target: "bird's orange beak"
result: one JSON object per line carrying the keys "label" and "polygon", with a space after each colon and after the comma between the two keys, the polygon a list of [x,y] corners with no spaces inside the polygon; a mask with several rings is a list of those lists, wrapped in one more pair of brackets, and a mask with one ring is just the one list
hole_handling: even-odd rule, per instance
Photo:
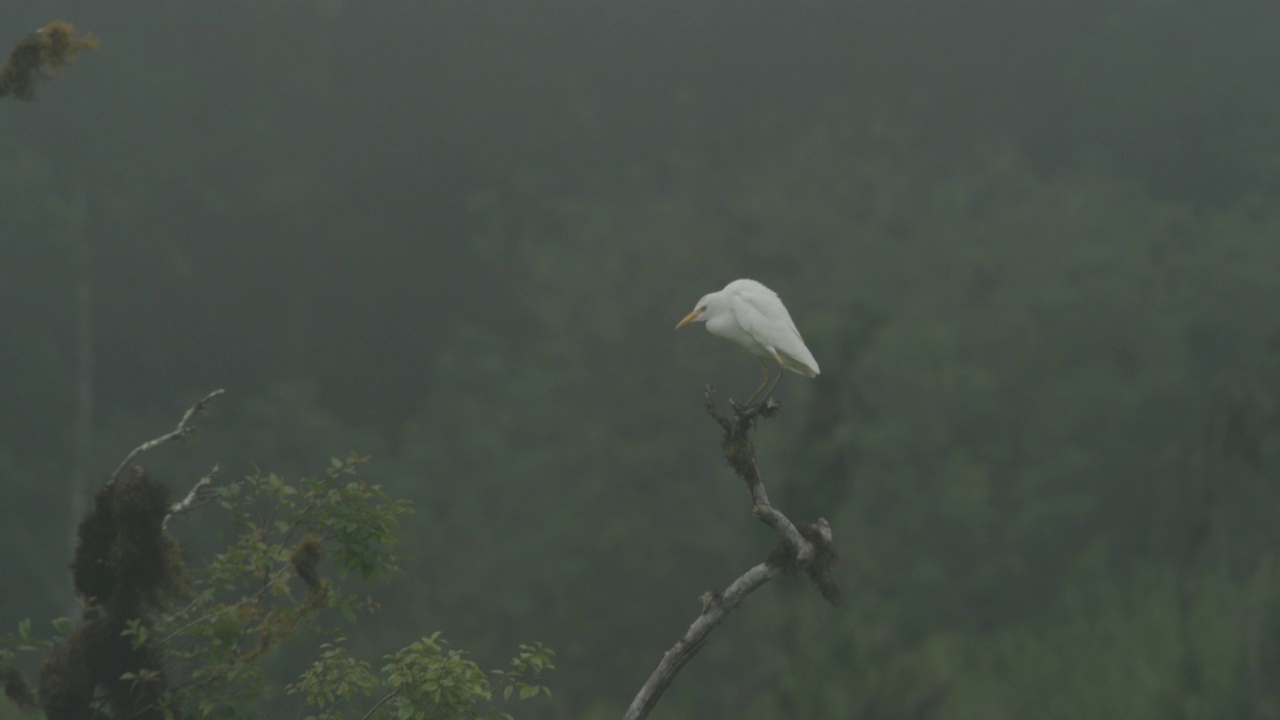
{"label": "bird's orange beak", "polygon": [[678,330],[692,322],[703,312],[699,309],[695,309],[681,320],[675,327],[675,330]]}

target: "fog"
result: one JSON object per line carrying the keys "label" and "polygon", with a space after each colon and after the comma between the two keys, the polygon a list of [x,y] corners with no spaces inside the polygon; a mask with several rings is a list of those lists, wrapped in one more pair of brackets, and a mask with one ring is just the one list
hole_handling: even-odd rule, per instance
{"label": "fog", "polygon": [[[373,457],[360,472],[417,510],[401,520],[402,575],[367,588],[382,610],[345,628],[351,650],[371,661],[437,629],[487,667],[503,665],[521,642],[542,641],[558,652],[551,696],[502,709],[522,718],[618,718],[662,654],[697,615],[701,593],[727,585],[777,542],[721,456],[718,427],[703,411],[703,386],[741,401],[760,379],[755,360],[697,327],[671,332],[700,296],[746,276],[777,290],[824,372],[781,380],[779,416],[758,422],[755,441],[775,505],[798,521],[830,520],[845,604],[832,609],[799,578],[779,578],[728,618],[659,704],[653,717],[834,718],[1272,718],[1280,707],[1280,573],[1275,572],[1280,324],[1280,133],[1280,12],[1253,2],[671,2],[315,0],[29,1],[0,8],[5,48],[57,18],[101,40],[63,74],[41,81],[35,102],[0,97],[0,627],[72,613],[71,537],[87,502],[133,446],[172,429],[182,411],[214,388],[226,388],[195,438],[155,450],[140,461],[180,496],[216,462],[224,484],[258,471],[311,477],[352,452]],[[315,655],[316,637],[302,633],[267,661],[274,695],[248,712],[299,712],[283,689]],[[211,504],[171,525],[196,568],[226,543],[227,513]]]}

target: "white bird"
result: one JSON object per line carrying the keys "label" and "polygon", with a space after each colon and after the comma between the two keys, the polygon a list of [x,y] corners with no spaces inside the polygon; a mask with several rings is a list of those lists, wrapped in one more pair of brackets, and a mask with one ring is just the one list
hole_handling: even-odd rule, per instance
{"label": "white bird", "polygon": [[[788,312],[776,293],[755,280],[739,279],[730,283],[723,289],[703,296],[692,311],[676,325],[676,331],[693,322],[705,322],[709,333],[737,343],[759,358],[765,380],[746,403],[750,405],[768,384],[769,388],[761,402],[767,401],[786,369],[812,378],[819,374],[819,366],[806,346]],[[772,358],[779,366],[778,376],[773,379],[764,358]]]}

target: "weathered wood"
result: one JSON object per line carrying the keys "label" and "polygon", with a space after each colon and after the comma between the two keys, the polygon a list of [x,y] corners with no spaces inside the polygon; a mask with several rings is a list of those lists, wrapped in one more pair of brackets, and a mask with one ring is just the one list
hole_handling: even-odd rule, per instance
{"label": "weathered wood", "polygon": [[187,426],[196,413],[204,411],[210,402],[225,392],[222,388],[210,393],[198,401],[185,412],[174,430],[161,436],[146,442],[133,449],[122,461],[105,485],[110,486],[116,482],[123,471],[140,455],[168,442],[187,436],[196,429]]}
{"label": "weathered wood", "polygon": [[[708,413],[725,430],[722,445],[726,460],[748,487],[753,503],[752,513],[777,532],[790,549],[789,570],[809,570],[815,558],[815,547],[782,512],[771,505],[756,462],[754,445],[748,437],[757,417],[771,418],[781,406],[775,402],[743,407],[731,402],[734,412],[732,419],[721,414],[714,400],[712,387],[705,388],[705,406]],[[656,668],[637,694],[624,716],[624,720],[640,720],[646,717],[686,663],[701,649],[713,629],[752,592],[784,570],[771,554],[770,559],[749,569],[722,591],[714,590],[702,595],[702,611],[673,647],[665,653]],[[826,520],[820,517],[806,532],[830,549],[831,529]]]}

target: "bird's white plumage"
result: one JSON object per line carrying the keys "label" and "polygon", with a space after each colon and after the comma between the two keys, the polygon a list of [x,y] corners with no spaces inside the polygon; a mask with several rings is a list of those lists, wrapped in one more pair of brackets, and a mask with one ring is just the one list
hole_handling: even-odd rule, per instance
{"label": "bird's white plumage", "polygon": [[774,359],[784,368],[812,378],[820,373],[818,364],[806,346],[788,312],[776,293],[757,281],[740,278],[730,283],[722,290],[708,294],[699,300],[693,311],[676,328],[698,321],[705,322],[709,333],[735,342],[757,356]]}

